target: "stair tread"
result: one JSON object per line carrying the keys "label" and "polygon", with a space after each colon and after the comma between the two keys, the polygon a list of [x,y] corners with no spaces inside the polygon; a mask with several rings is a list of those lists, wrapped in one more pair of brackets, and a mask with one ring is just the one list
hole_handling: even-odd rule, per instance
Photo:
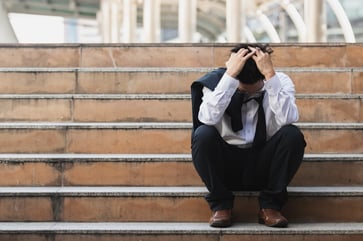
{"label": "stair tread", "polygon": [[[140,161],[140,162],[149,161],[147,162],[158,161],[170,162],[181,161],[192,161],[191,154],[84,154],[62,153],[50,153],[36,154],[28,153],[30,154],[16,153],[6,153],[4,154],[0,154],[0,161],[24,162],[25,161],[33,162],[40,161],[60,161],[58,160],[67,161],[73,161],[77,160],[86,161],[131,161],[135,162]],[[304,154],[304,161],[363,161],[363,154],[347,153],[325,154],[315,154]]]}
{"label": "stair tread", "polygon": [[[187,197],[195,197],[204,196],[207,192],[206,188],[201,186],[122,186],[41,186],[32,187],[24,186],[10,187],[6,186],[4,187],[0,187],[0,195],[5,196],[40,195],[52,195],[54,194],[68,196],[101,196],[105,195],[110,196],[116,196],[129,197],[142,196],[159,197],[163,196],[172,197],[178,197],[182,196]],[[310,195],[319,196],[363,196],[363,186],[294,186],[292,187],[288,187],[289,195],[294,196],[312,196]],[[248,191],[244,192],[236,192],[236,196],[255,196],[259,193],[252,191]]]}
{"label": "stair tread", "polygon": [[[216,67],[186,67],[178,66],[172,67],[166,66],[164,67],[0,67],[0,72],[72,72],[76,71],[83,72],[186,72],[190,71],[195,72],[204,72],[213,70]],[[276,67],[276,71],[289,72],[352,72],[350,71],[363,72],[363,67],[331,67]]]}
{"label": "stair tread", "polygon": [[[190,100],[190,94],[0,94],[0,99],[101,99],[103,100],[107,99],[138,100],[148,100],[152,99],[161,100],[181,100],[185,99]],[[354,98],[359,98],[359,95],[350,95]],[[347,96],[346,94],[342,96]]]}
{"label": "stair tread", "polygon": [[[124,93],[116,94],[112,93],[106,94],[93,93],[71,94],[66,93],[64,94],[58,94],[60,93],[52,94],[47,93],[45,94],[0,94],[0,99],[10,99],[14,100],[19,99],[81,99],[112,100],[190,100],[191,98],[190,93],[173,93],[169,94],[161,93]],[[363,94],[339,93],[334,93],[330,94],[324,93],[308,93],[299,94],[299,93],[294,96],[298,99],[361,99],[363,96]]]}
{"label": "stair tread", "polygon": [[[164,129],[189,129],[193,126],[191,122],[0,122],[0,129],[17,128],[21,129],[28,128],[35,128],[33,129],[42,128],[86,128],[84,129],[93,128],[109,128],[113,129],[116,128],[147,129],[151,128]],[[295,123],[298,127],[302,128],[321,129],[363,129],[363,123],[359,123],[327,122],[298,122],[300,123]]]}
{"label": "stair tread", "polygon": [[290,223],[289,228],[283,229],[266,227],[266,226],[253,223],[236,223],[231,227],[222,229],[209,227],[208,223],[194,222],[121,222],[0,222],[0,233],[25,232],[29,232],[33,233],[38,232],[65,233],[118,233],[157,234],[176,234],[180,233],[197,234],[216,234],[220,233],[227,234],[246,234],[250,233],[257,234],[305,234],[309,235],[324,234],[363,234],[363,223],[352,222],[334,223]]}

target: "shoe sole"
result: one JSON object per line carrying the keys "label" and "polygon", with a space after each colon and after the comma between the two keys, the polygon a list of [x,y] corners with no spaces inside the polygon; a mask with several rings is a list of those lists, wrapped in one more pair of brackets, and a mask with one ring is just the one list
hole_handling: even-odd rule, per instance
{"label": "shoe sole", "polygon": [[259,218],[258,223],[261,224],[265,225],[269,227],[273,227],[286,228],[288,226],[288,222],[284,221],[279,222],[275,224],[269,225],[264,222],[263,219],[260,219]]}
{"label": "shoe sole", "polygon": [[229,227],[233,224],[230,222],[212,222],[214,223],[210,223],[211,228],[212,227],[223,228]]}

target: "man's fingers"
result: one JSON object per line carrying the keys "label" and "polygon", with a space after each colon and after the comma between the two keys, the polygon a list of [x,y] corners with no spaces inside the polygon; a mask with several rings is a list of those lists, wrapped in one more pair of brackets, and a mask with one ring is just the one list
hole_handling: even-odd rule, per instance
{"label": "man's fingers", "polygon": [[251,51],[251,52],[247,49],[241,49],[237,52],[237,56],[243,61],[248,59],[255,54],[255,50]]}
{"label": "man's fingers", "polygon": [[255,52],[256,57],[257,56],[265,54],[263,53],[265,52],[261,51],[261,49],[257,47],[253,48],[254,47],[249,47],[250,50]]}
{"label": "man's fingers", "polygon": [[254,57],[256,52],[257,51],[253,51],[244,56],[246,59],[251,58],[249,57]]}
{"label": "man's fingers", "polygon": [[262,50],[258,47],[255,47],[249,46],[247,47],[251,50]]}
{"label": "man's fingers", "polygon": [[244,55],[247,51],[248,53],[248,50],[244,48],[242,48],[238,50],[237,54],[241,54]]}

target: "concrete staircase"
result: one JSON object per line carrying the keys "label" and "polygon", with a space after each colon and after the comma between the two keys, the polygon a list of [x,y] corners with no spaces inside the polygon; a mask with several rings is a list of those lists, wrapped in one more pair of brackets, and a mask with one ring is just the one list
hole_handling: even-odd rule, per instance
{"label": "concrete staircase", "polygon": [[191,163],[190,148],[191,108],[189,89],[191,82],[215,67],[223,66],[232,45],[194,44],[151,45],[0,45],[0,240],[64,240],[68,241],[93,240],[229,240],[303,240],[314,241],[363,240],[363,110],[361,110],[363,89],[363,45],[351,44],[273,45],[273,59],[277,68],[289,74],[296,84],[298,105],[300,110],[300,126],[304,133],[308,144],[302,166],[290,187],[290,201],[283,211],[292,223],[288,229],[273,229],[257,224],[257,192],[237,193],[235,213],[236,225],[227,229],[210,228],[207,223],[211,212],[203,198],[206,192]]}

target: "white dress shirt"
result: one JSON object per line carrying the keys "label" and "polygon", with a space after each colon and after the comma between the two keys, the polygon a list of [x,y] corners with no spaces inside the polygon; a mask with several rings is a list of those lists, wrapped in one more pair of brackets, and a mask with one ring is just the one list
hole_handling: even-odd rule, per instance
{"label": "white dress shirt", "polygon": [[[237,132],[232,131],[230,117],[225,112],[231,100],[231,98],[239,85],[239,81],[225,73],[216,87],[214,91],[212,91],[206,87],[203,88],[203,95],[198,117],[201,122],[207,125],[215,126],[224,140],[229,144],[236,145],[242,148],[250,147],[253,142],[257,121],[257,112],[259,104],[254,99],[242,105],[242,115],[243,129]],[[295,88],[291,79],[285,73],[278,72],[268,81],[264,80],[264,86],[262,90],[265,90],[263,105],[265,113],[267,140],[273,136],[282,126],[297,122],[299,117],[297,107],[295,103]]]}

